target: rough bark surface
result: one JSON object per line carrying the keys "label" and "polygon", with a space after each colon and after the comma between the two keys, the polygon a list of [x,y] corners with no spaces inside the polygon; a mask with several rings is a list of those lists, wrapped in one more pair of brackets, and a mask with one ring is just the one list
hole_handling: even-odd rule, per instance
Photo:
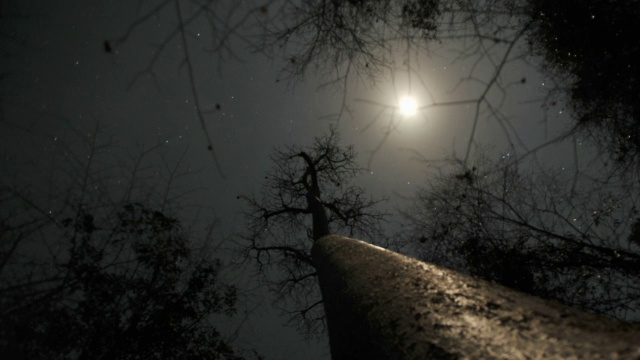
{"label": "rough bark surface", "polygon": [[333,235],[317,240],[312,250],[313,259],[317,268],[328,322],[332,359],[611,359],[640,359],[640,328],[613,319],[598,316],[520,293],[504,287],[406,257],[361,241]]}

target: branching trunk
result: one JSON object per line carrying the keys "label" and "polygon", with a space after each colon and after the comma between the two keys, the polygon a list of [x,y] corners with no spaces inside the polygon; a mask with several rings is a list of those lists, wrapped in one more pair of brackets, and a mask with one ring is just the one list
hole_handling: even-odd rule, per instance
{"label": "branching trunk", "polygon": [[317,170],[315,165],[307,153],[301,151],[298,156],[302,157],[306,163],[307,167],[302,179],[304,185],[307,191],[306,196],[308,207],[312,215],[313,229],[313,239],[316,240],[329,234],[329,229],[328,220],[325,208],[320,199],[321,193],[318,181],[318,177]]}

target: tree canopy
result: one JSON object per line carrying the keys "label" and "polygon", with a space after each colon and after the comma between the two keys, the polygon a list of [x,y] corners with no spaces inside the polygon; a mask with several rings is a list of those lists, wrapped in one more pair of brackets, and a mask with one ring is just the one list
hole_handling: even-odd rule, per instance
{"label": "tree canopy", "polygon": [[545,0],[530,1],[528,14],[535,25],[529,38],[533,52],[542,56],[556,76],[567,79],[564,86],[579,127],[594,137],[611,152],[615,160],[622,163],[637,163],[640,155],[640,73],[637,65],[640,58],[640,47],[637,42],[637,34],[640,29],[637,19],[640,15],[640,5],[634,1],[621,1],[613,3],[608,1],[565,1],[561,3]]}
{"label": "tree canopy", "polygon": [[[199,101],[189,41],[190,27],[198,19],[206,19],[211,27],[212,50],[222,60],[235,57],[233,41],[244,43],[259,53],[283,60],[283,78],[298,80],[311,71],[326,75],[327,83],[346,89],[349,79],[355,77],[377,79],[398,67],[395,57],[399,51],[408,53],[413,50],[424,56],[453,52],[458,54],[454,61],[465,59],[476,65],[464,67],[468,73],[459,75],[464,81],[481,87],[476,98],[437,102],[434,106],[476,104],[476,119],[467,147],[470,152],[480,111],[500,122],[505,122],[501,109],[509,84],[507,65],[518,60],[550,77],[547,104],[568,103],[575,121],[573,127],[556,139],[576,134],[589,136],[623,166],[637,164],[638,156],[636,66],[639,51],[634,39],[640,5],[631,0],[615,3],[600,0],[556,2],[548,0],[521,1],[501,0],[371,0],[345,1],[329,0],[307,1],[292,0],[233,2],[216,2],[187,7],[190,1],[162,1],[144,11],[121,37],[107,41],[105,51],[117,49],[144,23],[167,10],[175,13],[178,26],[169,29],[148,66],[140,74],[152,73],[160,54],[167,51],[169,42],[175,39],[181,42],[181,55],[187,67],[192,94],[195,98],[197,114],[218,170],[222,174],[211,138],[206,129],[205,111]],[[404,59],[409,73],[417,71]],[[523,85],[527,80],[525,76],[518,79]],[[347,107],[344,103],[339,117]],[[521,141],[509,138],[512,143]]]}
{"label": "tree canopy", "polygon": [[638,99],[638,62],[640,55],[635,36],[639,29],[636,19],[640,13],[640,5],[634,1],[612,2],[599,0],[558,2],[547,0],[521,1],[494,0],[488,1],[471,0],[451,1],[438,0],[298,1],[288,0],[281,3],[282,14],[267,29],[263,46],[288,59],[286,69],[291,75],[300,76],[311,70],[333,72],[337,81],[351,72],[375,77],[391,65],[396,45],[406,43],[426,54],[437,51],[438,42],[458,43],[460,58],[489,58],[496,47],[505,46],[507,57],[494,62],[495,72],[491,79],[477,78],[472,69],[467,77],[487,84],[482,99],[503,75],[504,62],[517,57],[538,59],[529,62],[544,74],[551,76],[556,84],[549,92],[557,101],[566,100],[572,109],[576,122],[573,130],[592,137],[620,163],[629,165],[638,163],[638,150],[640,146]]}
{"label": "tree canopy", "polygon": [[[145,157],[157,154],[157,146],[142,152],[128,168],[119,150],[101,151],[113,144],[99,131],[88,135],[83,134],[80,143],[59,139],[51,155],[65,155],[49,169],[37,161],[33,162],[46,186],[30,178],[2,173],[0,180],[0,352],[9,359],[150,359],[187,358],[242,359],[246,353],[235,345],[226,325],[235,316],[239,303],[239,287],[226,282],[220,273],[226,268],[221,257],[194,228],[188,226],[174,213],[177,199],[171,194],[184,174],[180,161],[174,167],[166,160],[167,168],[145,166]],[[120,172],[110,172],[116,153]]]}
{"label": "tree canopy", "polygon": [[[215,314],[234,315],[236,300],[236,287],[221,284],[217,276],[221,266],[220,261],[199,261],[194,257],[177,220],[138,204],[128,204],[119,211],[115,226],[98,222],[93,214],[80,210],[76,219],[64,219],[60,221],[69,233],[68,242],[59,245],[69,246],[67,260],[36,265],[26,271],[32,273],[47,272],[49,277],[33,279],[28,277],[8,279],[2,289],[1,347],[3,354],[12,358],[44,359],[76,357],[82,359],[125,359],[214,358],[239,359],[232,347],[209,322]],[[10,240],[11,230],[3,234],[3,241]]]}

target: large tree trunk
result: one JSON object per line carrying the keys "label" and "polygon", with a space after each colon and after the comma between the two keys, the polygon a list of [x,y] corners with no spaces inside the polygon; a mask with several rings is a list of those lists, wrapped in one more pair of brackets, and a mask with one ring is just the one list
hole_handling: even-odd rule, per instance
{"label": "large tree trunk", "polygon": [[313,231],[313,239],[316,240],[324,236],[329,235],[329,228],[327,215],[326,210],[321,202],[318,197],[311,192],[308,192],[306,195],[308,206],[311,211],[312,215]]}
{"label": "large tree trunk", "polygon": [[316,241],[312,250],[312,255],[318,274],[328,325],[332,359],[565,359],[640,359],[640,328],[609,318],[597,316],[521,293],[504,287],[406,257],[361,241],[338,236],[330,235]]}

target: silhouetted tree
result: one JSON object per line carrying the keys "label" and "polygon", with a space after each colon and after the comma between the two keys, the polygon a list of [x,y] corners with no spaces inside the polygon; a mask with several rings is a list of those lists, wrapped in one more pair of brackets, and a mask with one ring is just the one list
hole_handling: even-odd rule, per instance
{"label": "silhouetted tree", "polygon": [[640,60],[640,47],[637,41],[637,34],[640,27],[637,20],[640,16],[640,4],[631,0],[613,2],[597,0],[556,2],[545,0],[529,1],[528,15],[535,22],[529,39],[534,53],[539,53],[549,65],[555,76],[566,79],[563,85],[568,93],[569,102],[579,126],[608,149],[616,160],[623,163],[638,163],[640,151],[640,68],[636,65]]}
{"label": "silhouetted tree", "polygon": [[[132,159],[132,169],[121,163],[126,157],[97,131],[88,135],[84,132],[79,146],[61,138],[74,138],[68,134],[60,135],[61,139],[45,139],[54,160],[62,154],[64,161],[52,161],[55,166],[47,168],[34,159],[34,169],[26,169],[21,159],[7,156],[3,166],[15,161],[13,174],[1,173],[0,180],[0,352],[7,359],[147,359],[192,358],[237,359],[243,358],[221,331],[220,319],[229,320],[235,313],[238,300],[238,289],[219,278],[223,266],[204,239],[196,239],[191,228],[184,227],[177,218],[169,215],[175,205],[171,187],[189,172],[179,163],[175,166],[146,166],[145,158],[157,152],[158,148],[142,151],[140,156]],[[118,155],[122,177],[112,164],[114,154]]]}
{"label": "silhouetted tree", "polygon": [[[64,358],[97,359],[240,358],[209,320],[213,315],[234,315],[237,296],[235,287],[222,284],[218,276],[221,266],[220,260],[198,259],[193,253],[178,221],[158,211],[149,209],[140,204],[127,204],[118,213],[115,223],[104,223],[96,219],[94,215],[80,208],[75,219],[63,219],[61,223],[69,235],[57,245],[69,248],[64,260],[53,261],[48,264],[34,264],[29,268],[22,269],[24,276],[13,278],[0,289],[2,306],[0,333],[2,353],[9,358],[41,359]],[[10,241],[12,230],[3,234],[2,241]],[[39,273],[43,275],[34,279],[30,275]]]}
{"label": "silhouetted tree", "polygon": [[[458,77],[480,89],[469,98],[434,102],[433,106],[475,105],[475,119],[468,142],[465,160],[469,158],[479,117],[486,116],[502,125],[510,142],[526,147],[509,128],[501,111],[508,88],[516,83],[526,84],[526,77],[510,76],[504,69],[516,62],[525,63],[552,77],[545,87],[551,89],[546,104],[570,102],[576,122],[567,132],[583,131],[592,136],[623,164],[636,164],[640,139],[637,123],[638,113],[637,68],[638,48],[635,44],[636,20],[640,7],[635,1],[627,0],[617,3],[598,0],[564,2],[560,5],[548,0],[521,1],[503,0],[375,0],[341,1],[333,0],[301,1],[297,0],[229,2],[220,1],[188,6],[192,0],[170,2],[160,1],[146,9],[121,37],[108,41],[112,50],[124,42],[140,27],[168,8],[176,13],[176,28],[167,27],[147,68],[140,74],[153,73],[155,64],[163,52],[176,47],[166,46],[172,41],[180,41],[181,56],[186,64],[199,121],[207,138],[207,144],[221,173],[213,142],[204,125],[207,111],[199,101],[192,60],[194,44],[189,38],[191,25],[204,18],[211,26],[211,50],[222,59],[234,56],[232,42],[242,42],[262,53],[285,60],[284,73],[298,79],[310,70],[331,75],[329,82],[345,87],[352,75],[374,78],[397,67],[395,60],[399,47],[407,47],[407,53],[416,50],[425,54],[451,52],[458,53],[456,60],[469,60],[468,72]],[[417,72],[405,60],[408,73]],[[348,108],[344,103],[338,117]],[[564,132],[557,139],[566,139]]]}
{"label": "silhouetted tree", "polygon": [[431,184],[420,189],[413,206],[404,213],[412,228],[411,237],[415,249],[421,258],[475,275],[532,294],[560,301],[564,303],[623,318],[640,310],[640,290],[635,284],[640,273],[640,248],[634,240],[637,232],[638,200],[623,188],[615,191],[596,182],[580,184],[574,192],[571,174],[559,172],[537,175],[525,169],[524,165],[508,159],[496,163],[481,157],[463,177],[457,172],[443,172],[433,180]]}
{"label": "silhouetted tree", "polygon": [[375,241],[385,241],[380,225],[385,215],[374,208],[382,201],[367,196],[362,188],[350,183],[362,170],[356,163],[356,154],[352,146],[341,147],[338,134],[332,126],[328,134],[315,138],[312,145],[305,148],[294,146],[275,150],[272,156],[273,168],[266,176],[262,192],[257,196],[239,196],[249,205],[246,212],[249,230],[246,240],[245,256],[257,262],[259,272],[272,287],[280,303],[284,304],[283,309],[302,331],[309,333],[322,333],[325,328],[321,297],[317,286],[315,269],[310,253],[314,240],[330,233],[341,233],[345,235],[362,237]]}
{"label": "silhouetted tree", "polygon": [[279,56],[283,48],[288,61],[286,68],[291,75],[302,76],[312,65],[315,70],[331,72],[347,64],[371,74],[389,65],[389,43],[396,40],[407,37],[412,30],[417,30],[418,34],[414,35],[425,40],[433,39],[437,31],[441,7],[438,0],[416,1],[412,0],[402,1],[378,0],[362,1],[337,1],[329,0],[306,2],[288,0],[281,3],[282,15],[267,25],[264,38],[263,48],[277,51]]}
{"label": "silhouetted tree", "polygon": [[[271,49],[274,55],[284,57],[286,72],[295,77],[303,76],[308,70],[331,73],[336,84],[344,86],[349,75],[374,77],[395,66],[394,55],[400,46],[422,50],[424,54],[437,53],[444,49],[459,53],[457,59],[469,60],[468,74],[455,75],[481,88],[472,98],[438,102],[437,106],[447,105],[476,104],[475,118],[464,161],[469,158],[479,114],[483,113],[503,126],[510,142],[525,146],[509,129],[501,110],[508,87],[519,81],[524,84],[528,79],[509,79],[505,65],[518,61],[528,64],[550,78],[546,85],[548,97],[543,104],[568,103],[575,125],[557,138],[566,139],[567,133],[578,133],[594,138],[593,143],[607,151],[623,169],[640,162],[640,96],[638,66],[640,51],[636,38],[639,28],[640,4],[631,0],[615,2],[597,0],[556,2],[548,0],[520,1],[498,0],[485,1],[471,0],[452,1],[432,0],[304,1],[285,0],[278,3],[278,11],[267,24],[261,49]],[[419,71],[411,69],[406,58],[407,73]],[[490,67],[490,72],[482,67],[481,63]]]}
{"label": "silhouetted tree", "polygon": [[[211,153],[221,176],[223,172],[219,165],[213,141],[205,126],[209,111],[200,102],[192,58],[196,53],[193,49],[202,47],[199,37],[190,37],[202,19],[210,24],[211,45],[206,49],[219,56],[219,60],[238,57],[233,51],[236,43],[243,43],[255,49],[257,53],[284,60],[283,73],[276,81],[286,78],[298,80],[310,70],[327,76],[326,84],[342,85],[345,94],[338,118],[347,110],[346,97],[347,85],[354,76],[377,79],[396,66],[394,61],[400,47],[409,46],[408,53],[413,49],[431,52],[440,45],[432,46],[437,42],[453,40],[460,58],[475,58],[470,62],[480,62],[487,59],[496,71],[476,71],[474,65],[466,78],[469,82],[486,84],[486,88],[473,99],[457,99],[436,104],[453,106],[476,103],[478,115],[482,106],[499,107],[499,101],[489,95],[504,91],[507,85],[500,80],[505,65],[522,57],[514,48],[524,35],[522,18],[525,4],[506,0],[477,1],[393,0],[338,1],[332,0],[310,1],[287,0],[277,1],[218,1],[202,4],[187,0],[171,2],[161,1],[145,9],[120,38],[110,40],[112,50],[127,41],[134,32],[168,9],[175,13],[176,26],[153,30],[158,45],[147,66],[139,75],[154,74],[155,65],[162,54],[177,47],[167,46],[173,41],[179,42],[180,55],[186,68],[198,118],[207,139],[207,148]],[[505,52],[495,51],[497,45],[504,46]]]}

